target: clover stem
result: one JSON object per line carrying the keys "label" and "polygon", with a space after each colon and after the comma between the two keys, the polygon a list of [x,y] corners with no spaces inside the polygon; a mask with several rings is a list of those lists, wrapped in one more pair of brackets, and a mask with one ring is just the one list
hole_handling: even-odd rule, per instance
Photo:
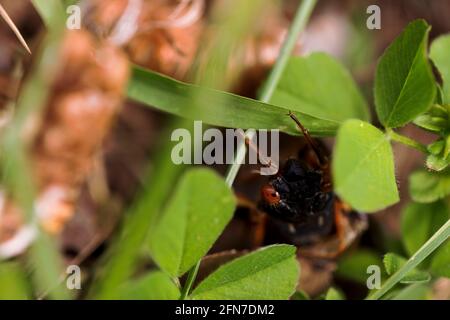
{"label": "clover stem", "polygon": [[422,152],[422,153],[427,154],[429,153],[426,146],[408,137],[401,135],[397,133],[393,130],[387,127],[386,132],[389,138],[394,141],[398,142],[415,149]]}

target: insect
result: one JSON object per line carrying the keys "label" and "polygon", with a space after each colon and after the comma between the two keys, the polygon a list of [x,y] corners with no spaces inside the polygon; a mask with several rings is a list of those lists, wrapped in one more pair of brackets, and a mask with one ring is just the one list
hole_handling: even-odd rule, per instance
{"label": "insect", "polygon": [[261,199],[258,205],[259,209],[270,215],[266,232],[275,233],[284,240],[292,243],[300,247],[304,254],[324,258],[334,258],[344,251],[367,226],[366,217],[354,211],[333,192],[330,171],[330,161],[325,152],[325,148],[312,138],[294,114],[290,112],[289,115],[303,134],[306,140],[306,147],[299,151],[299,158],[292,158],[288,159],[277,175],[272,177],[261,189]]}

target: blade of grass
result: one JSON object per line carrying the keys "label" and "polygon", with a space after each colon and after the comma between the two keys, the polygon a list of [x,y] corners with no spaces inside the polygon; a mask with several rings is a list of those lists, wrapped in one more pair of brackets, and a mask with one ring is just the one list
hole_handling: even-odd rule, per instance
{"label": "blade of grass", "polygon": [[54,24],[60,26],[47,34],[46,38],[42,44],[42,50],[38,55],[36,63],[22,89],[16,104],[14,119],[9,125],[1,141],[3,151],[2,158],[2,164],[5,168],[6,174],[5,178],[14,196],[23,207],[27,220],[31,220],[33,212],[34,189],[30,184],[29,178],[31,175],[27,157],[28,141],[24,141],[23,133],[30,120],[38,118],[48,96],[51,83],[54,78],[56,70],[56,62],[59,52],[59,45],[61,41],[63,32],[63,21],[60,17]]}
{"label": "blade of grass", "polygon": [[[290,134],[298,135],[299,132],[294,123],[287,115],[289,110],[282,106],[275,106],[256,100],[243,97],[223,91],[212,89],[202,86],[184,83],[145,69],[134,67],[128,90],[128,97],[144,104],[175,115],[193,120],[200,120],[207,124],[232,128],[277,129]],[[331,120],[318,118],[301,112],[294,112],[313,136],[332,136],[339,126],[339,122]],[[193,107],[194,112],[186,106]]]}
{"label": "blade of grass", "polygon": [[[159,155],[153,162],[153,169],[145,180],[144,188],[125,215],[122,228],[103,259],[100,263],[99,269],[90,292],[90,296],[95,299],[112,299],[117,298],[117,291],[120,285],[126,281],[132,274],[136,263],[137,257],[145,241],[146,235],[150,228],[154,224],[154,220],[174,185],[178,176],[184,167],[175,165],[170,159],[172,144],[167,143],[162,145],[159,151]],[[166,133],[160,138],[169,140],[171,130],[181,127],[179,121],[171,125]]]}
{"label": "blade of grass", "polygon": [[385,281],[381,288],[373,293],[367,297],[367,300],[375,300],[379,299],[398,283],[410,271],[416,267],[424,260],[434,251],[445,241],[450,237],[450,219],[416,252],[396,273],[395,273],[389,278]]}
{"label": "blade of grass", "polygon": [[65,285],[64,278],[60,275],[65,275],[64,264],[54,239],[49,235],[41,232],[28,253],[28,264],[32,272],[33,278],[33,282],[38,291],[36,296],[41,296],[44,292],[46,299],[67,300],[72,298],[71,294]]}
{"label": "blade of grass", "polygon": [[303,0],[300,5],[297,11],[284,43],[281,49],[280,53],[274,66],[261,90],[260,101],[267,102],[271,99],[274,92],[283,73],[288,60],[294,48],[300,34],[304,29],[317,2],[317,0]]}
{"label": "blade of grass", "polygon": [[64,29],[64,25],[61,25],[61,20],[65,20],[65,13],[62,1],[60,0],[31,0],[34,6],[38,12],[47,28],[54,31],[56,26],[60,25],[61,29]]}
{"label": "blade of grass", "polygon": [[182,290],[181,295],[179,300],[185,300],[188,296],[193,285],[195,281],[198,271],[200,267],[200,262],[199,262],[189,271],[186,282]]}
{"label": "blade of grass", "polygon": [[[16,103],[14,119],[5,132],[1,140],[3,152],[2,157],[2,165],[5,169],[5,176],[4,178],[14,196],[24,209],[27,220],[31,220],[33,210],[34,188],[30,185],[29,178],[31,175],[27,155],[27,141],[23,141],[23,133],[24,129],[31,119],[38,118],[47,98],[52,80],[56,71],[56,62],[59,51],[59,46],[64,29],[64,16],[53,16],[50,23],[56,27],[47,34],[42,44],[42,50],[38,53],[35,65],[30,73],[29,79],[25,83],[18,98]],[[42,0],[33,0],[34,4],[38,3],[49,11],[53,6]],[[61,3],[51,0],[58,7]],[[47,7],[43,4],[47,3]]]}
{"label": "blade of grass", "polygon": [[[46,22],[52,26],[41,45],[42,51],[38,54],[29,76],[22,89],[17,102],[17,110],[1,141],[2,153],[2,166],[5,174],[4,181],[13,197],[24,213],[26,223],[35,223],[34,210],[35,187],[29,182],[32,176],[29,159],[29,141],[24,140],[24,133],[30,121],[38,119],[45,104],[53,81],[56,74],[56,69],[60,45],[64,31],[65,15],[52,15],[45,18],[51,19]],[[59,283],[59,276],[62,272],[62,260],[53,240],[45,234],[39,234],[33,244],[27,257],[27,261],[33,271],[33,280],[39,291],[45,291]],[[56,299],[67,299],[71,297],[66,289],[59,289],[52,292],[48,297]],[[47,10],[51,10],[60,6],[58,1],[41,1],[32,1],[38,3]]]}
{"label": "blade of grass", "polygon": [[[295,44],[300,34],[304,29],[315,6],[317,0],[303,0],[298,9],[291,27],[275,64],[265,84],[262,88],[260,99],[263,102],[268,102],[271,98],[285,68],[287,62],[295,46]],[[226,177],[226,181],[230,186],[233,184],[246,153],[246,147],[245,143],[241,143],[238,148],[234,162],[228,170]],[[251,141],[255,132],[247,137]],[[306,123],[306,127],[310,128]]]}
{"label": "blade of grass", "polygon": [[[230,53],[239,54],[239,47],[242,47],[242,42],[247,35],[252,32],[256,22],[267,6],[269,7],[279,0],[259,1],[241,1],[231,0],[229,1],[215,4],[211,6],[209,17],[214,33],[213,38],[206,33],[200,43],[200,47],[191,72],[194,71],[193,78],[195,83],[204,86],[216,89],[227,90],[234,80],[229,77],[230,69]],[[239,62],[237,62],[236,70],[233,70],[233,74],[238,74],[243,67]],[[202,94],[196,94],[192,96],[194,100],[202,99]],[[205,108],[194,108],[193,113],[202,112]]]}
{"label": "blade of grass", "polygon": [[27,51],[30,55],[31,53],[31,51],[25,40],[13,21],[12,20],[2,5],[0,3],[0,16],[2,17],[12,30],[18,39]]}

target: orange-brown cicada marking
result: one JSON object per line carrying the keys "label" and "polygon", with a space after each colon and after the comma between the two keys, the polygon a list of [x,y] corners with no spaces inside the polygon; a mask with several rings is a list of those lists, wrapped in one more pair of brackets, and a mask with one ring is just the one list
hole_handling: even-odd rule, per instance
{"label": "orange-brown cicada marking", "polygon": [[262,187],[261,192],[263,198],[268,204],[273,205],[279,205],[280,199],[280,194],[269,184]]}

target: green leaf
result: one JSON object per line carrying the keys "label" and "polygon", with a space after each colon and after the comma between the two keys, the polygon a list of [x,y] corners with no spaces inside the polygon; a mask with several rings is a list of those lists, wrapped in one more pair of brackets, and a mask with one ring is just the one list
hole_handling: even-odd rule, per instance
{"label": "green leaf", "polygon": [[333,287],[329,288],[326,294],[325,299],[326,300],[345,300],[345,297],[343,293],[339,290]]}
{"label": "green leaf", "polygon": [[[248,129],[277,129],[292,134],[300,134],[295,124],[287,114],[289,110],[287,106],[275,106],[233,94],[204,87],[183,83],[151,71],[134,66],[133,74],[128,87],[128,97],[144,104],[174,115],[194,120],[201,120],[207,124],[224,127]],[[334,135],[339,125],[337,121],[323,119],[299,112],[294,112],[299,119],[312,135],[321,136],[327,136]],[[201,113],[193,113],[189,110],[197,108]],[[192,97],[202,97],[193,101]]]}
{"label": "green leaf", "polygon": [[435,133],[439,133],[444,132],[448,130],[450,126],[449,116],[450,112],[450,105],[442,105],[434,104],[427,112],[420,115],[414,120],[414,124],[424,129]]}
{"label": "green leaf", "polygon": [[444,103],[450,104],[450,62],[449,58],[450,46],[450,35],[444,35],[434,40],[431,45],[430,50],[430,56],[442,76],[443,82],[442,90]]}
{"label": "green leaf", "polygon": [[415,124],[420,127],[429,131],[437,133],[441,132],[442,130],[448,127],[448,121],[442,118],[434,117],[428,114],[421,114],[414,120],[414,124]]}
{"label": "green leaf", "polygon": [[154,271],[136,280],[131,281],[124,285],[123,286],[120,291],[121,295],[120,299],[127,300],[177,300],[180,296],[180,292],[178,288],[167,274],[159,271]]}
{"label": "green leaf", "polygon": [[385,135],[379,130],[368,123],[358,120],[348,120],[340,128],[337,135],[333,161],[332,165],[335,189],[336,193],[357,210],[364,212],[372,212],[380,210],[397,202],[399,198],[397,187],[395,179],[393,155],[390,143]]}
{"label": "green leaf", "polygon": [[434,101],[436,90],[435,80],[427,58],[427,54],[426,50],[427,46],[428,36],[430,28],[424,20],[416,20],[408,25],[401,35],[386,49],[380,60],[376,71],[375,84],[375,103],[378,116],[381,122],[385,127],[392,128],[403,126],[428,109]]}
{"label": "green leaf", "polygon": [[450,278],[450,240],[445,241],[436,251],[432,259],[430,267],[430,272],[434,275],[438,277],[445,277]]}
{"label": "green leaf", "polygon": [[413,200],[420,203],[431,203],[444,198],[450,194],[450,170],[449,169],[439,172],[433,172],[422,170],[415,172],[410,176],[409,180],[409,188],[410,194]]}
{"label": "green leaf", "polygon": [[436,141],[427,146],[427,151],[430,153],[434,155],[438,155],[443,152],[443,151],[445,147],[445,141],[444,141],[441,139],[440,139]]}
{"label": "green leaf", "polygon": [[202,282],[198,286],[193,292],[191,298],[194,299],[250,299],[254,300],[265,299],[288,299],[295,291],[299,275],[299,265],[296,259],[296,248],[288,245],[273,245],[256,251],[242,257],[236,259],[222,266],[216,271],[210,275]]}
{"label": "green leaf", "polygon": [[367,268],[372,265],[382,266],[382,260],[380,256],[376,253],[372,251],[365,249],[360,249],[354,252],[346,254],[338,260],[338,267],[336,271],[336,275],[341,278],[354,281],[355,282],[365,284],[368,277]]}
{"label": "green leaf", "polygon": [[445,142],[445,145],[442,153],[442,157],[448,159],[450,159],[450,134],[449,134],[444,138]]}
{"label": "green leaf", "polygon": [[156,225],[151,231],[150,239],[150,251],[153,258],[160,267],[172,276],[180,276],[191,268],[212,246],[232,217],[235,205],[234,195],[223,179],[210,169],[193,169],[184,174],[176,189],[174,194]]}
{"label": "green leaf", "polygon": [[30,295],[29,288],[27,284],[27,280],[25,274],[18,263],[11,262],[0,263],[0,300],[22,300],[31,299]]}
{"label": "green leaf", "polygon": [[344,66],[333,58],[324,53],[314,53],[306,57],[292,57],[289,61],[284,73],[270,101],[273,105],[287,106],[293,111],[303,112],[317,117],[323,119],[327,119],[340,122],[353,118],[370,121],[370,116],[367,104],[351,76]]}
{"label": "green leaf", "polygon": [[[396,254],[392,253],[387,253],[384,258],[383,261],[387,274],[391,275],[398,271],[406,262],[406,259]],[[404,284],[417,283],[427,282],[432,278],[428,272],[422,271],[415,269],[413,269],[404,276],[400,282]]]}
{"label": "green leaf", "polygon": [[450,156],[443,158],[440,154],[438,155],[431,154],[427,156],[426,163],[427,168],[431,170],[439,172],[447,168],[450,164]]}
{"label": "green leaf", "polygon": [[401,228],[403,237],[402,237],[404,246],[409,255],[413,255],[448,219],[449,215],[448,208],[444,202],[439,201],[434,203],[428,204],[410,203],[404,210],[402,214]]}

